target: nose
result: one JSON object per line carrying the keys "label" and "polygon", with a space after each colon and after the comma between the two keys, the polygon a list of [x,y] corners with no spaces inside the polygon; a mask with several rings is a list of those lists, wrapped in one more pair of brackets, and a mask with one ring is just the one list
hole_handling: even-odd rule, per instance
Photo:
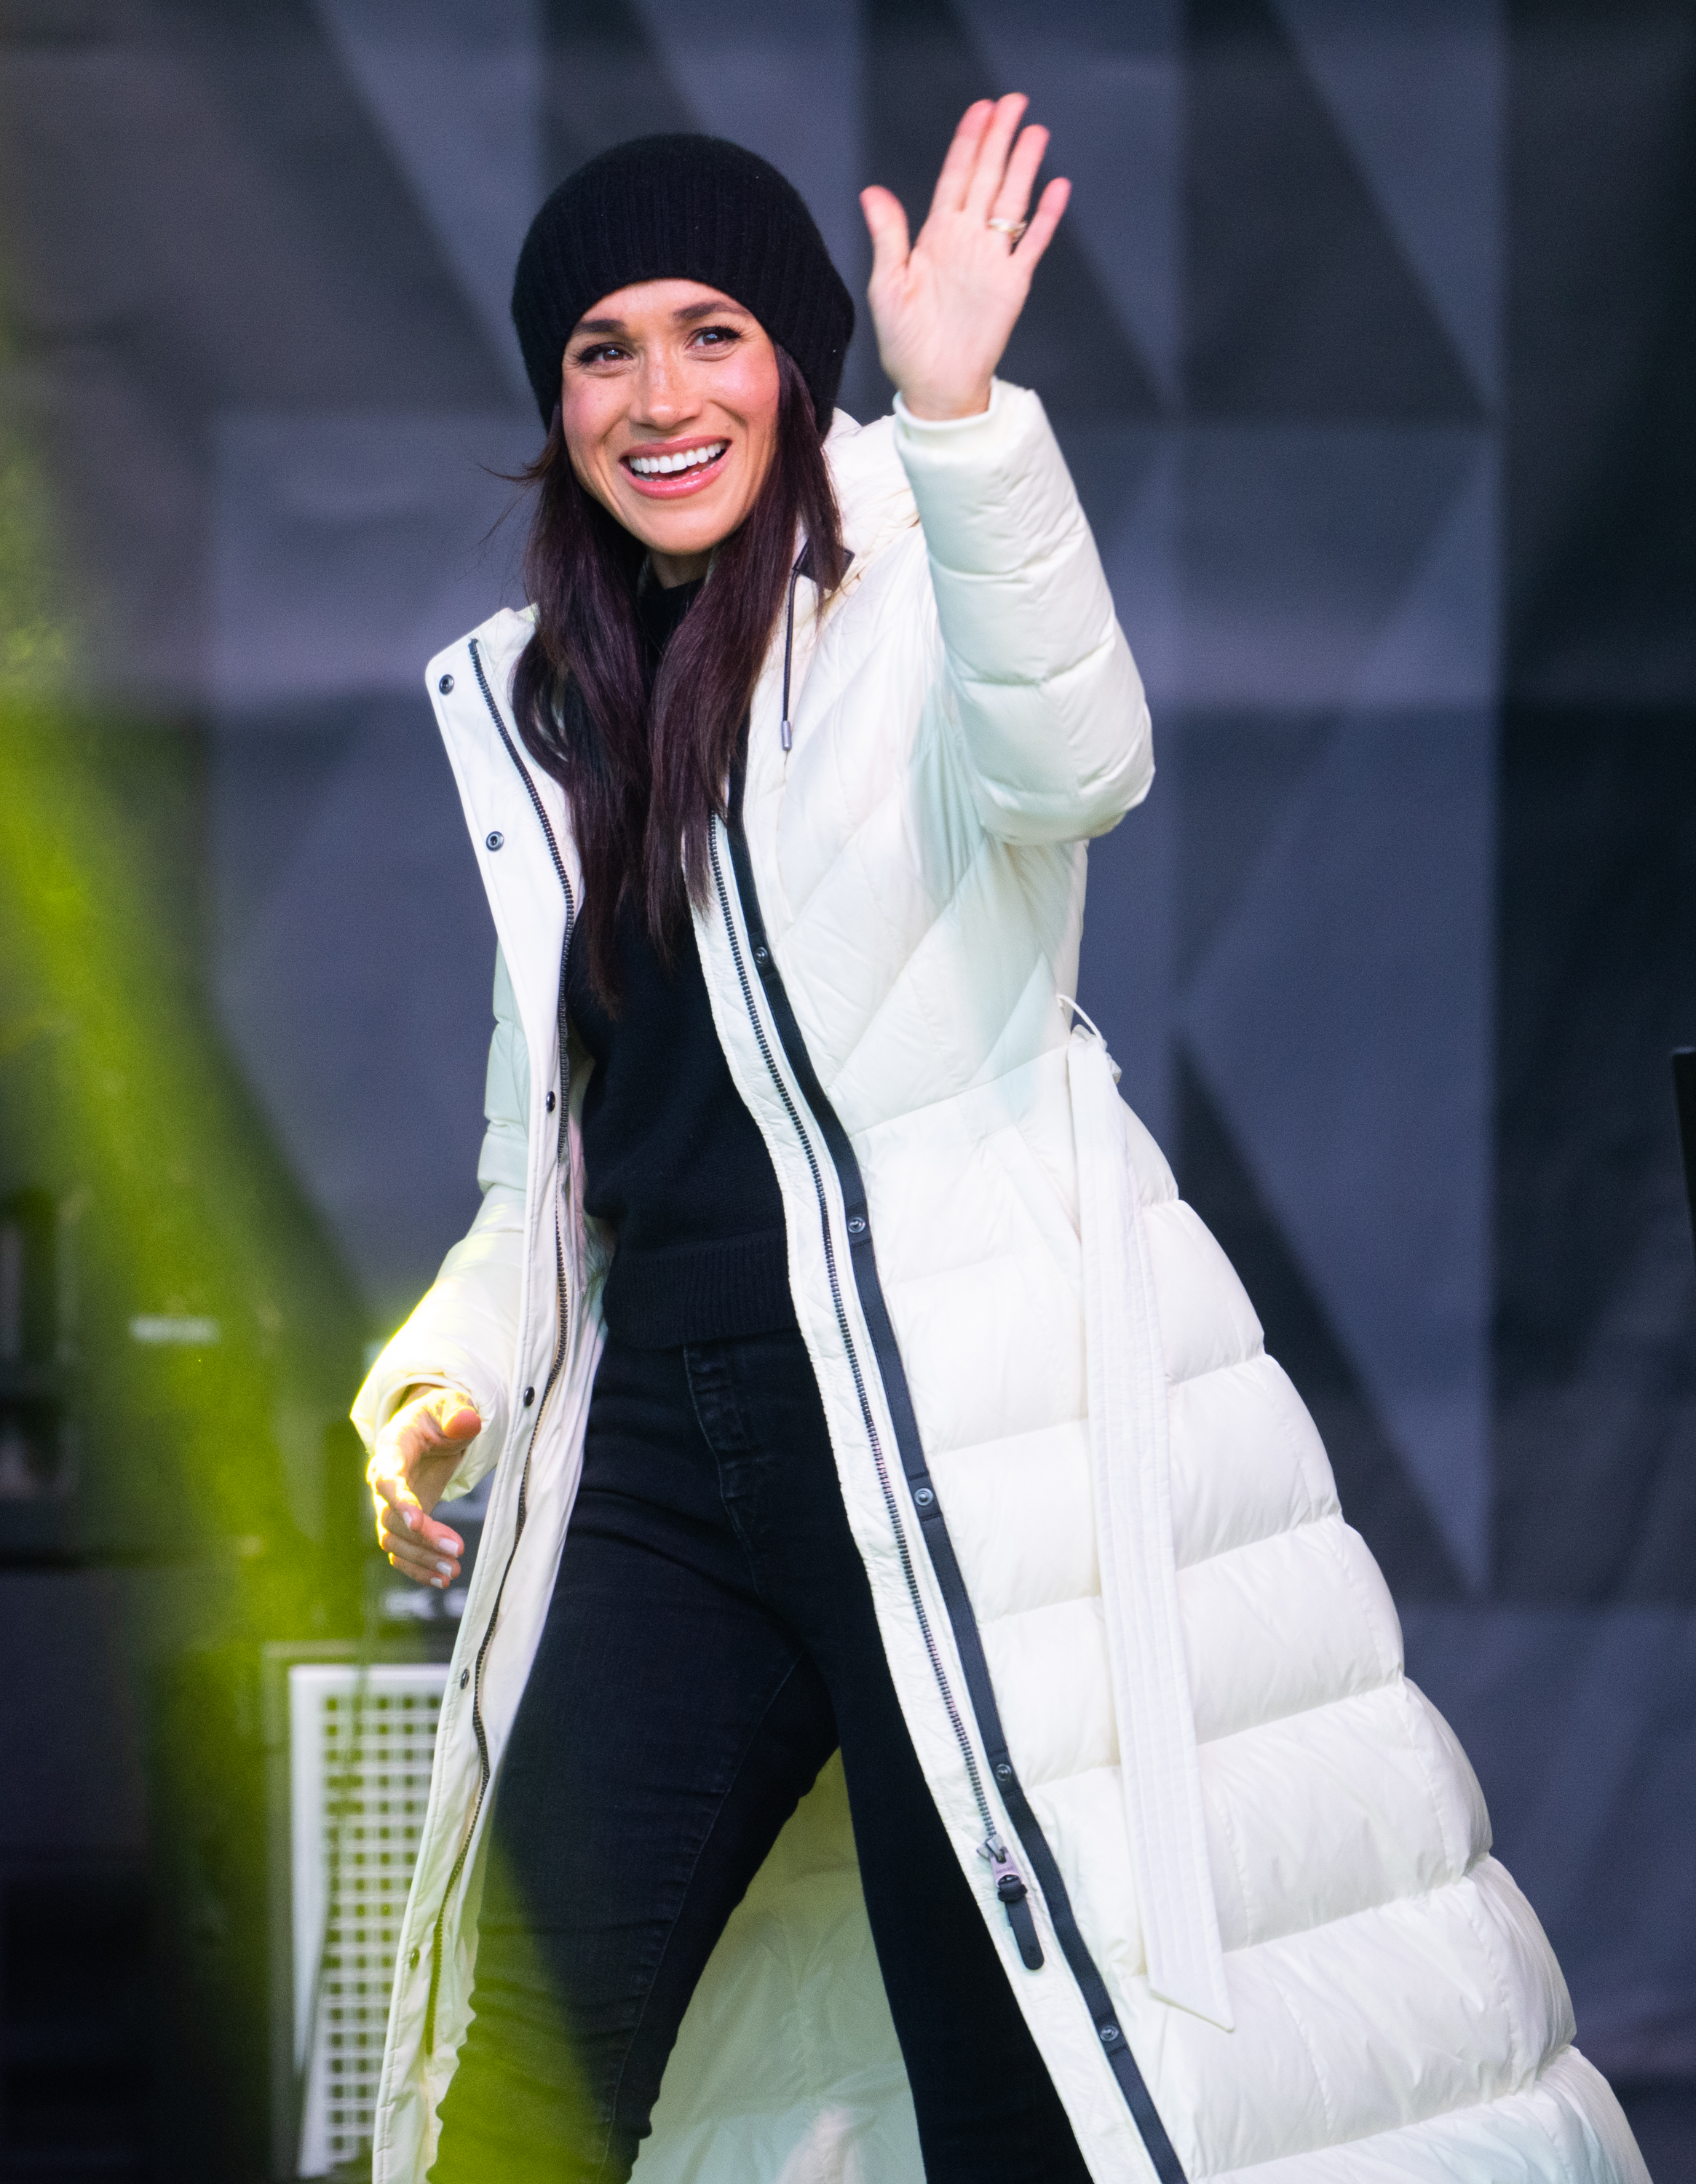
{"label": "nose", "polygon": [[631,421],[662,432],[673,432],[693,415],[699,405],[689,372],[681,361],[662,348],[646,351],[637,378]]}

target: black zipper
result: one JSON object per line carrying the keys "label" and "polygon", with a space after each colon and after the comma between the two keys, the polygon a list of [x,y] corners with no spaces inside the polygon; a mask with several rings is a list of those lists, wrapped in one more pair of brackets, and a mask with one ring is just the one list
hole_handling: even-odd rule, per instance
{"label": "black zipper", "polygon": [[[1121,2028],[1110,1996],[1082,1933],[1059,1867],[1012,1763],[976,1618],[925,1457],[903,1363],[878,1275],[865,1190],[853,1146],[817,1076],[765,933],[743,822],[745,755],[740,754],[732,777],[725,830],[744,924],[779,1043],[819,1129],[841,1187],[855,1285],[920,1529],[949,1619],[980,1736],[1002,1800],[1046,1902],[1049,1919],[1160,2184],[1186,2184],[1184,2171]],[[925,1610],[860,1361],[844,1311],[826,1193],[814,1147],[776,1065],[748,979],[714,832],[710,844],[714,881],[744,1002],[768,1072],[805,1152],[815,1184],[834,1308],[911,1602],[986,1829],[983,1847],[1026,1966],[1034,1970],[1043,1962],[1022,1875],[1004,1846],[988,1811],[980,1771]]]}
{"label": "black zipper", "polygon": [[555,1348],[531,1427],[519,1486],[513,1540],[475,1658],[472,1691],[472,1724],[479,1754],[479,1783],[475,1798],[432,1928],[431,1975],[424,2030],[424,2052],[432,2053],[446,1914],[464,1870],[492,1778],[487,1731],[480,1708],[485,1659],[496,1627],[505,1588],[520,1544],[527,1518],[527,1491],[531,1459],[549,1400],[560,1375],[568,1348],[570,1301],[560,1217],[560,1178],[567,1153],[570,1101],[570,1067],[566,1000],[567,967],[576,920],[576,900],[552,826],[533,780],[511,741],[489,685],[476,638],[469,643],[474,669],[486,704],[510,757],[521,775],[544,833],[565,900],[566,916],[559,972],[558,1029],[560,1083],[554,1196],[557,1331]]}

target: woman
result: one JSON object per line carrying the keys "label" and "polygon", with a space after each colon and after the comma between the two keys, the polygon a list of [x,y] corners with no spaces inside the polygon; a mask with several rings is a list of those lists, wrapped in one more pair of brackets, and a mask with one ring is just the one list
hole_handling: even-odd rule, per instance
{"label": "woman", "polygon": [[993,379],[1067,187],[1030,199],[1046,141],[1015,98],[967,112],[916,244],[887,192],[867,191],[873,315],[897,414],[866,431],[831,414],[853,312],[799,198],[761,161],[709,139],[647,139],[581,170],[542,209],[520,260],[514,313],[544,419],[529,617],[502,615],[431,664],[431,682],[500,933],[481,1216],[359,1396],[383,1546],[420,1583],[451,1582],[461,1543],[429,1510],[498,1467],[453,1670],[401,1955],[377,2124],[378,2179],[619,2178],[657,2180],[1265,2178],[1641,2178],[1643,2168],[1612,2095],[1576,2052],[1560,1976],[1530,1910],[1493,1860],[1477,1786],[1447,1730],[1402,1676],[1394,1613],[1237,1283],[1118,1095],[1098,1037],[1070,1023],[1087,838],[1111,827],[1149,784],[1148,716],[1086,525],[1037,399]]}

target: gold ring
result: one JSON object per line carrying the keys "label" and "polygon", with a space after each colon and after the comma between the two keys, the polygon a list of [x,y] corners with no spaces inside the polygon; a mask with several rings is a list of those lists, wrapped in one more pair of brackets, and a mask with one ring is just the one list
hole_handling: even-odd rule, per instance
{"label": "gold ring", "polygon": [[1023,220],[1016,220],[992,217],[987,223],[989,230],[1009,237],[1009,248],[1015,247],[1027,229],[1028,222]]}

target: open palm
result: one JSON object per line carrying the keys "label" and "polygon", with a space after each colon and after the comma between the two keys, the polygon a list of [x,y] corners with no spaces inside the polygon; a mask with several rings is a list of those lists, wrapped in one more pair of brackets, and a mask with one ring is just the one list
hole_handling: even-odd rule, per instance
{"label": "open palm", "polygon": [[869,298],[883,367],[915,416],[940,420],[979,414],[987,404],[993,376],[1026,301],[1034,269],[1048,245],[1070,194],[1068,181],[1050,181],[1020,236],[1008,231],[1026,220],[1032,192],[1049,137],[1042,126],[1018,127],[1029,101],[1015,93],[967,109],[944,160],[925,225],[912,242],[904,208],[890,191],[873,186],[860,194],[875,254]]}

